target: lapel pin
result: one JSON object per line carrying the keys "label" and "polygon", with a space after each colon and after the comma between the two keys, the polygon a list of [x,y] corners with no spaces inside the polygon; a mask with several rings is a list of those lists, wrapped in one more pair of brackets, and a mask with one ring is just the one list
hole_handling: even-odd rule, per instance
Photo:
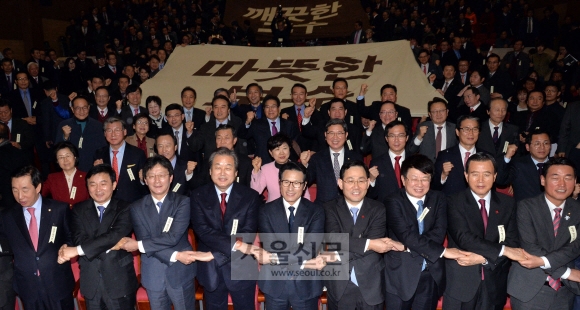
{"label": "lapel pin", "polygon": [[51,212],[51,209],[48,209],[48,212]]}
{"label": "lapel pin", "polygon": [[495,214],[499,214],[499,211],[497,210],[495,210]]}
{"label": "lapel pin", "polygon": [[79,175],[80,178],[84,177],[81,175],[83,174]]}
{"label": "lapel pin", "polygon": [[361,215],[361,218],[364,219],[366,217],[363,215]]}
{"label": "lapel pin", "polygon": [[565,218],[565,220],[569,220],[570,216],[566,215]]}

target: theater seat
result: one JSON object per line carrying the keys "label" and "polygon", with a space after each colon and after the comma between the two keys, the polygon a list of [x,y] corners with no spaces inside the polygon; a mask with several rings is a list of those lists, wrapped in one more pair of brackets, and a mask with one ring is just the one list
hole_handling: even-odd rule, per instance
{"label": "theater seat", "polygon": [[310,196],[310,201],[314,202],[316,198],[316,194],[317,190],[316,185],[312,185],[314,186],[310,186],[308,189]]}

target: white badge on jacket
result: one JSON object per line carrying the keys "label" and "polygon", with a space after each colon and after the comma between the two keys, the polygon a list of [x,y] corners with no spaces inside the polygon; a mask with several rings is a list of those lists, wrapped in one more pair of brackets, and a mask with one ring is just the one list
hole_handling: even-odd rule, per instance
{"label": "white badge on jacket", "polygon": [[505,230],[504,225],[498,225],[499,239],[499,243],[506,241],[505,240]]}

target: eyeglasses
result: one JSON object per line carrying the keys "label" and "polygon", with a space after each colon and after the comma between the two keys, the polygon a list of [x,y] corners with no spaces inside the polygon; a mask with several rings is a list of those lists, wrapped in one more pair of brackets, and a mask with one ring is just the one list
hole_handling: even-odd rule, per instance
{"label": "eyeglasses", "polygon": [[392,134],[390,134],[386,136],[390,139],[400,139],[398,140],[406,138],[408,136],[405,134],[400,134],[396,135]]}
{"label": "eyeglasses", "polygon": [[329,136],[336,136],[341,137],[345,135],[345,132],[327,132],[325,133]]}
{"label": "eyeglasses", "polygon": [[280,180],[281,185],[284,187],[289,187],[291,184],[293,188],[300,188],[305,182],[294,181],[284,180]]}
{"label": "eyeglasses", "polygon": [[429,112],[432,114],[443,114],[447,112],[447,110],[445,109],[443,110],[435,110]]}
{"label": "eyeglasses", "polygon": [[149,180],[154,180],[158,178],[160,179],[164,179],[168,177],[169,175],[169,173],[164,173],[166,174],[150,174],[146,175],[146,178]]}
{"label": "eyeglasses", "polygon": [[479,133],[479,127],[475,127],[471,128],[467,127],[461,127],[463,128],[458,128],[464,133]]}
{"label": "eyeglasses", "polygon": [[415,177],[407,178],[405,176],[406,181],[412,184],[423,183],[423,184],[428,183],[430,183],[431,179],[430,177],[419,178]]}
{"label": "eyeglasses", "polygon": [[551,143],[547,141],[544,142],[536,141],[532,143],[531,142],[532,147],[536,149],[542,147],[546,148],[551,147]]}
{"label": "eyeglasses", "polygon": [[169,115],[169,114],[165,116],[168,118],[178,118],[182,116],[182,114],[177,114]]}
{"label": "eyeglasses", "polygon": [[397,112],[395,111],[381,111],[380,110],[379,115],[393,115]]}
{"label": "eyeglasses", "polygon": [[344,181],[342,182],[350,186],[359,185],[359,184],[362,185],[368,182],[368,178],[361,178],[357,180],[353,179],[342,180]]}
{"label": "eyeglasses", "polygon": [[29,79],[25,77],[21,77],[23,78],[17,78],[18,81],[26,81]]}
{"label": "eyeglasses", "polygon": [[106,128],[105,133],[109,134],[116,133],[116,134],[124,132],[123,131],[123,129],[117,128],[113,129],[107,129]]}
{"label": "eyeglasses", "polygon": [[139,125],[147,125],[150,123],[147,121],[137,121],[136,124]]}
{"label": "eyeglasses", "polygon": [[87,106],[83,107],[74,107],[73,110],[77,112],[84,111],[88,111],[89,109],[89,107]]}

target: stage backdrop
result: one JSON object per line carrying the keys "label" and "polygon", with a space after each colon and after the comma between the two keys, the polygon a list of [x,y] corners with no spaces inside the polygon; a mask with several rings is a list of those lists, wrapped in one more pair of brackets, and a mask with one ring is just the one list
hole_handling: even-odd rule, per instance
{"label": "stage backdrop", "polygon": [[[280,0],[275,2],[268,0],[253,0],[249,1],[227,1],[226,7],[226,22],[228,26],[234,19],[242,25],[241,15],[243,20],[250,20],[258,40],[271,40],[272,36],[270,26],[272,21],[276,19],[278,5],[282,5],[282,11],[294,25],[291,39],[308,39],[334,37],[346,37],[354,31],[354,22],[358,20],[362,21],[364,26],[368,25],[368,18],[359,1],[336,0],[331,2],[323,0]],[[235,19],[227,18],[227,16],[236,17]]]}
{"label": "stage backdrop", "polygon": [[186,86],[192,86],[197,92],[196,107],[203,109],[203,104],[212,100],[214,90],[221,87],[236,91],[241,102],[245,102],[245,88],[248,84],[256,82],[262,86],[265,94],[278,95],[282,101],[283,107],[291,104],[290,92],[293,83],[301,83],[307,86],[308,98],[316,97],[318,105],[333,98],[331,89],[333,80],[339,77],[347,79],[349,86],[348,98],[354,101],[359,92],[361,84],[367,84],[366,105],[380,98],[380,87],[387,83],[396,85],[398,89],[398,103],[409,108],[414,116],[427,115],[427,102],[436,96],[440,96],[428,82],[414,58],[407,41],[318,47],[290,47],[286,48],[266,47],[249,47],[214,45],[199,45],[176,48],[164,68],[154,78],[147,81],[141,86],[143,90],[142,104],[149,95],[157,95],[162,98],[163,106],[173,103],[181,103],[180,92]]}

